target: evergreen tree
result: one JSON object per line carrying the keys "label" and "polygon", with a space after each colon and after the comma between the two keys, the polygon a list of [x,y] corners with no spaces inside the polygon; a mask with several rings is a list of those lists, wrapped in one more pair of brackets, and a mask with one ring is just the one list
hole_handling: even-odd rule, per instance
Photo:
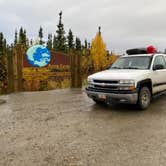
{"label": "evergreen tree", "polygon": [[15,30],[15,35],[14,42],[15,46],[18,42],[18,35],[17,30]]}
{"label": "evergreen tree", "polygon": [[4,37],[3,44],[3,51],[5,55],[7,52],[7,43],[5,38]]}
{"label": "evergreen tree", "polygon": [[26,38],[26,47],[29,48],[30,44],[30,42],[28,38]]}
{"label": "evergreen tree", "polygon": [[50,50],[52,50],[52,34],[48,34],[47,49],[48,48]]}
{"label": "evergreen tree", "polygon": [[74,42],[73,39],[74,41],[73,37],[74,39],[73,34],[70,28],[67,38],[68,44],[68,46],[69,50],[74,48]]}
{"label": "evergreen tree", "polygon": [[33,40],[31,38],[30,42],[30,46],[34,45],[33,44]]}
{"label": "evergreen tree", "polygon": [[22,26],[19,31],[19,43],[22,44],[24,43],[24,32]]}
{"label": "evergreen tree", "polygon": [[21,27],[19,31],[19,40],[17,38],[17,33],[15,33],[15,39],[14,44],[15,44],[17,40],[19,41],[17,43],[23,44],[25,47],[27,43],[26,42],[26,30]]}
{"label": "evergreen tree", "polygon": [[39,36],[39,44],[43,45],[42,44],[44,43],[42,39],[43,39],[43,30],[41,26],[40,25],[39,33],[38,38]]}
{"label": "evergreen tree", "polygon": [[3,40],[4,42],[3,33],[0,33],[0,56],[2,56],[4,51],[4,46],[3,48],[4,45]]}
{"label": "evergreen tree", "polygon": [[55,35],[54,34],[53,41],[53,50],[55,51],[57,47],[57,39]]}
{"label": "evergreen tree", "polygon": [[7,80],[7,63],[6,48],[7,50],[6,46],[7,47],[6,43],[6,39],[3,37],[3,33],[0,33],[0,93],[4,93],[5,88],[6,90]]}
{"label": "evergreen tree", "polygon": [[81,41],[77,36],[76,38],[75,45],[75,49],[78,51],[82,50],[81,49]]}
{"label": "evergreen tree", "polygon": [[56,41],[56,49],[59,51],[65,51],[66,49],[66,40],[65,35],[64,26],[62,22],[62,12],[60,12],[59,15],[59,24],[57,26],[58,30],[57,28],[56,34],[57,32]]}
{"label": "evergreen tree", "polygon": [[23,33],[23,44],[26,45],[27,45],[26,30],[24,28]]}
{"label": "evergreen tree", "polygon": [[88,49],[92,48],[91,47],[91,43],[88,43]]}
{"label": "evergreen tree", "polygon": [[86,39],[85,38],[84,44],[84,48],[87,49],[88,48],[88,44]]}
{"label": "evergreen tree", "polygon": [[5,55],[7,48],[7,43],[5,37],[4,39],[3,33],[0,33],[0,55]]}

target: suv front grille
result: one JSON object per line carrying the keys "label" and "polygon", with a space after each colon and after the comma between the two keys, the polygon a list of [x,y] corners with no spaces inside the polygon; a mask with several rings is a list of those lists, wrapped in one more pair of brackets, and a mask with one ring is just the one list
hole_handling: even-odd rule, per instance
{"label": "suv front grille", "polygon": [[102,89],[108,89],[117,90],[118,88],[118,86],[104,85],[94,85],[95,88]]}
{"label": "suv front grille", "polygon": [[96,80],[96,79],[92,81],[95,83],[99,83],[112,84],[118,84],[120,82],[116,80]]}
{"label": "suv front grille", "polygon": [[107,93],[111,91],[116,91],[118,90],[119,82],[118,80],[95,80],[97,79],[93,80],[93,82],[91,88],[90,86],[91,90],[101,92],[105,92]]}

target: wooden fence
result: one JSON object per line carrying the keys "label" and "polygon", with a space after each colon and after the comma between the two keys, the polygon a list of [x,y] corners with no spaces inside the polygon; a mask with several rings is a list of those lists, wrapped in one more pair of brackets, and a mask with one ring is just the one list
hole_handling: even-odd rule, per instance
{"label": "wooden fence", "polygon": [[25,48],[21,45],[17,44],[14,49],[10,50],[8,50],[7,57],[7,74],[8,80],[7,85],[8,93],[20,91],[44,90],[46,90],[60,88],[65,88],[69,87],[74,88],[81,88],[82,86],[82,79],[81,58],[81,52],[72,52],[68,55],[66,56],[70,56],[70,62],[69,66],[64,66],[60,63],[58,68],[52,65],[50,67],[50,65],[44,68],[25,68],[23,65],[23,60],[26,52]]}
{"label": "wooden fence", "polygon": [[71,79],[71,88],[81,88],[82,86],[82,80],[81,65],[81,53],[79,52],[72,52],[70,55],[70,63]]}

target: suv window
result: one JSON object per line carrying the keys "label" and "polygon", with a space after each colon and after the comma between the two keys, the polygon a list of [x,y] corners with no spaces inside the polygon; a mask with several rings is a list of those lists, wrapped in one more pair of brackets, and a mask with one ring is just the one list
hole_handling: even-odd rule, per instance
{"label": "suv window", "polygon": [[165,56],[160,55],[156,57],[155,58],[153,66],[160,65],[164,66],[164,69],[166,69],[166,61],[164,57]]}
{"label": "suv window", "polygon": [[165,62],[166,64],[166,56],[164,56]]}
{"label": "suv window", "polygon": [[127,56],[127,57],[125,56],[120,58],[111,66],[110,70],[111,69],[133,69],[146,70],[150,68],[151,64],[152,56]]}

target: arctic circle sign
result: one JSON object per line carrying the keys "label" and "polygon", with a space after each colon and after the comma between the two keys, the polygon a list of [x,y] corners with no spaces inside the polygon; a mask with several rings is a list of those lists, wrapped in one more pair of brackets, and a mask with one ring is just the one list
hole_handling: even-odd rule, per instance
{"label": "arctic circle sign", "polygon": [[35,45],[31,47],[27,50],[26,55],[26,56],[28,63],[35,67],[43,67],[49,64],[49,63],[51,59],[51,55],[48,49],[42,45]]}

